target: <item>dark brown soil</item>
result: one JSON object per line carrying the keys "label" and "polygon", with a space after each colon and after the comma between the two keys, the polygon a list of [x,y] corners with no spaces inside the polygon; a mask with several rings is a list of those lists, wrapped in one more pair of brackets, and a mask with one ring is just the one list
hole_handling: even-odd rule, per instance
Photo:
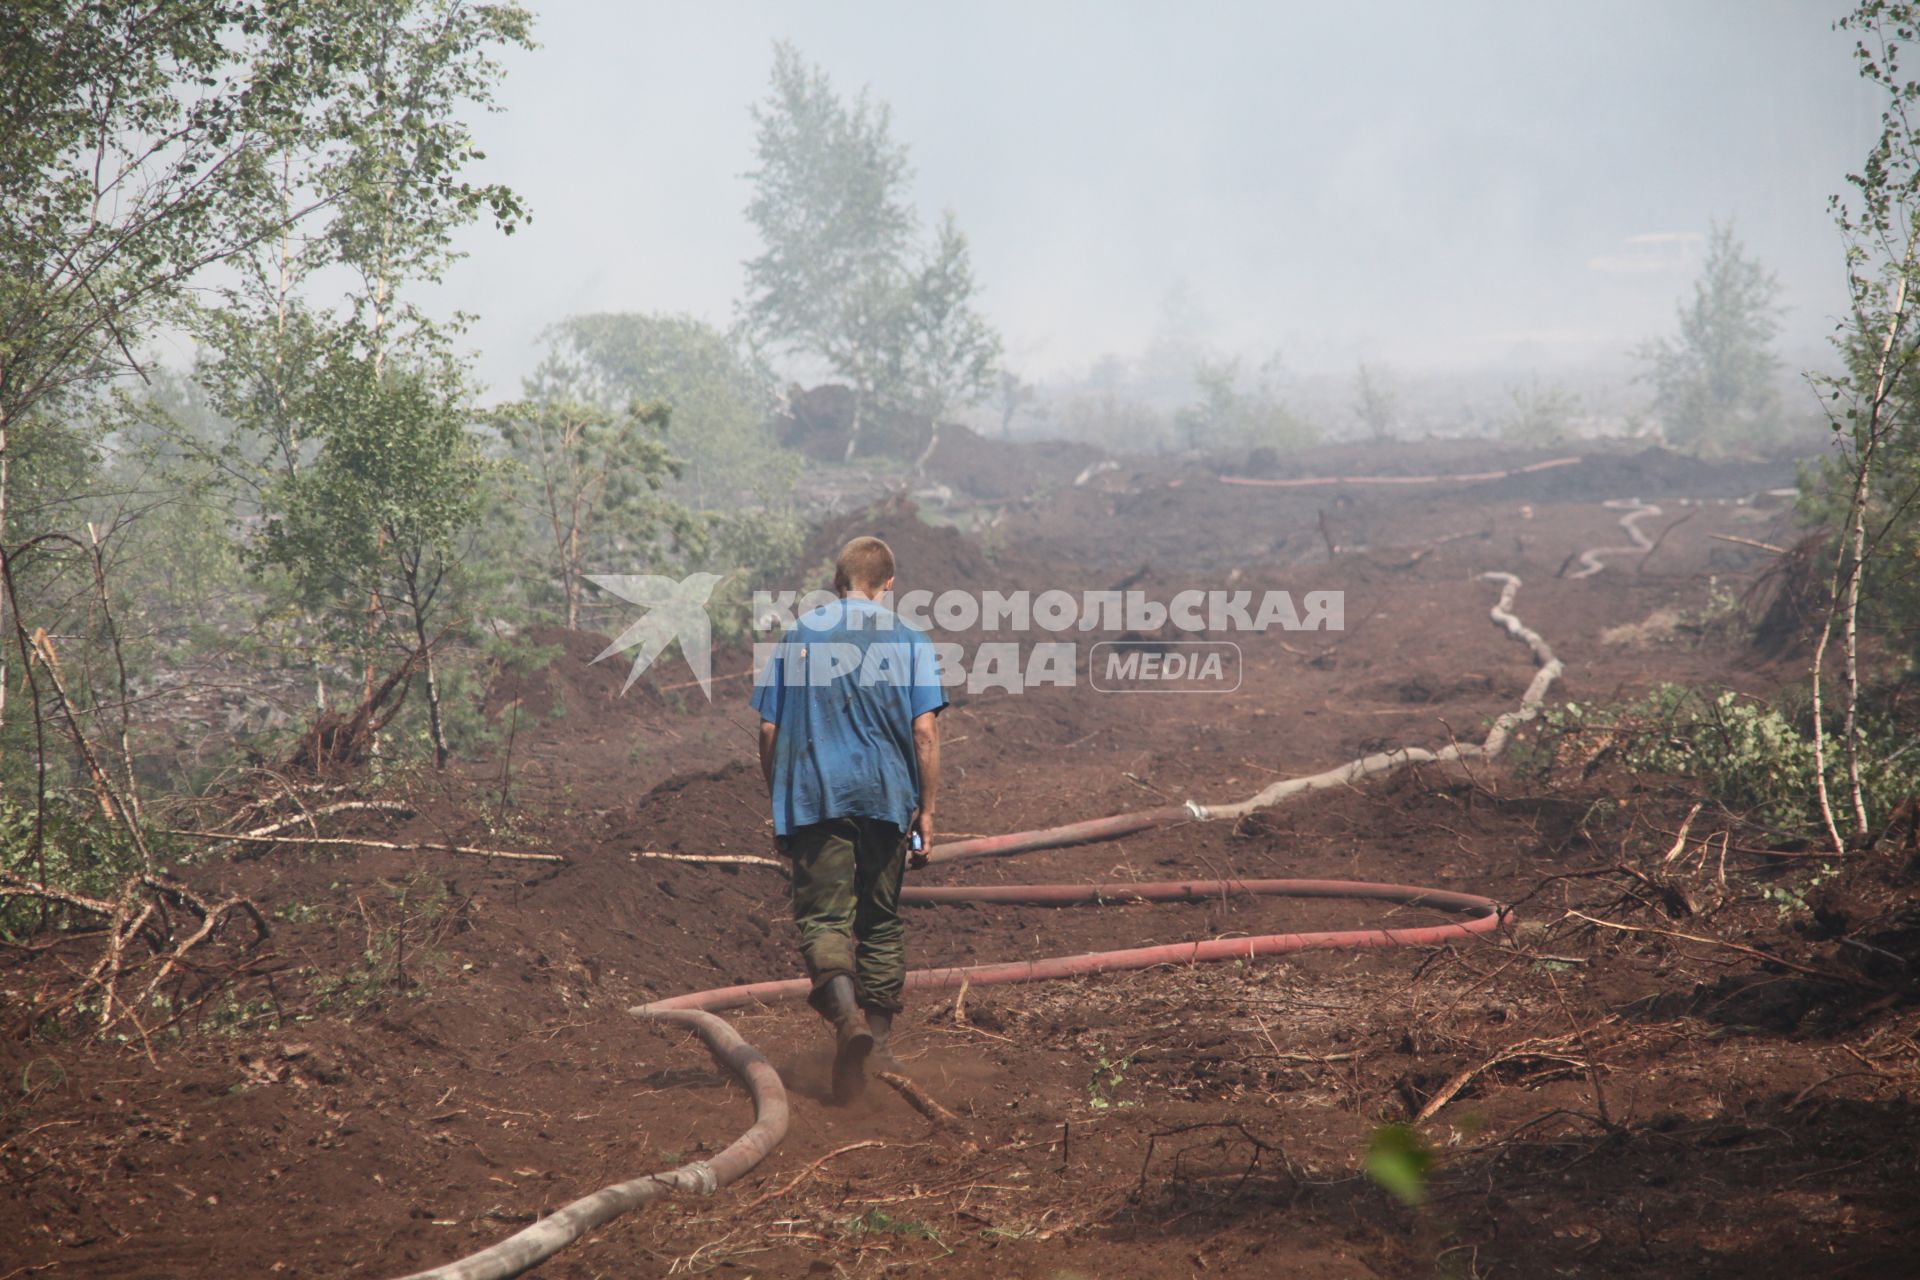
{"label": "dark brown soil", "polygon": [[952,424],[942,427],[938,443],[924,464],[929,474],[978,500],[999,502],[1069,485],[1089,466],[1102,458],[1101,451],[1091,446],[1069,442],[1016,443],[985,437],[964,426]]}
{"label": "dark brown soil", "polygon": [[[1499,766],[1417,769],[1224,823],[927,872],[936,883],[1161,879],[1175,875],[1344,877],[1462,888],[1520,904],[1514,930],[1445,949],[1338,953],[932,996],[909,1008],[898,1038],[908,1072],[963,1120],[964,1133],[938,1133],[885,1088],[850,1109],[829,1106],[820,1025],[798,1006],[749,1011],[734,1020],[793,1090],[793,1130],[763,1167],[712,1200],[676,1199],[613,1223],[540,1269],[541,1276],[868,1276],[916,1266],[955,1277],[1551,1275],[1908,1276],[1920,1237],[1920,1050],[1911,969],[1920,939],[1908,854],[1869,854],[1808,890],[1809,860],[1748,852],[1765,838],[1704,812],[1675,860],[1665,857],[1691,800],[1670,783],[1597,763],[1528,771],[1529,737]],[[566,854],[564,866],[284,844],[186,869],[197,887],[251,894],[276,928],[241,978],[150,1047],[26,1033],[38,999],[91,962],[84,937],[5,962],[0,993],[12,1034],[0,1046],[0,1276],[395,1275],[459,1256],[596,1187],[718,1150],[749,1122],[746,1099],[688,1036],[644,1026],[622,1010],[659,995],[796,973],[782,879],[767,870],[643,859],[641,852],[758,853],[768,841],[740,648],[717,654],[712,704],[676,659],[619,697],[625,664],[588,665],[602,637],[551,633],[564,657],[493,689],[490,710],[513,721],[512,752],[391,782],[419,816],[340,815],[331,831]],[[820,529],[802,563],[816,568],[850,532],[878,531],[897,547],[902,587],[1231,588],[1345,589],[1346,631],[1244,635],[1245,677],[1234,693],[1139,697],[1063,688],[959,694],[946,720],[946,829],[995,834],[1193,798],[1224,801],[1384,746],[1478,738],[1532,677],[1525,651],[1487,623],[1489,568],[1524,578],[1516,607],[1567,663],[1553,700],[1600,700],[1670,679],[1768,691],[1800,669],[1737,642],[1652,625],[1602,641],[1602,632],[1706,604],[1707,579],[1757,573],[1768,557],[1711,534],[1789,542],[1778,508],[1674,505],[1642,525],[1661,547],[1581,582],[1555,577],[1575,549],[1623,541],[1600,478],[1557,489],[1284,490],[1226,486],[1198,464],[1131,461],[1100,485],[1020,491],[979,538],[927,525],[904,503]],[[1032,958],[1201,937],[1352,926],[1389,918],[1361,905],[1238,899],[1194,905],[924,910],[912,919],[916,964]],[[1420,1129],[1435,1156],[1422,1204],[1403,1204],[1362,1171],[1370,1141],[1453,1090]],[[1533,458],[1480,445],[1424,452],[1421,469],[1474,470]],[[1698,475],[1702,497],[1762,488],[1775,472]]]}

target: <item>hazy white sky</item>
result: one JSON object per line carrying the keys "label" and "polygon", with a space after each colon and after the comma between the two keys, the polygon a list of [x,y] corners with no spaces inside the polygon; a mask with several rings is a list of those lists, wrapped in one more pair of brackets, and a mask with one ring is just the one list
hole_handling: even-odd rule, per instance
{"label": "hazy white sky", "polygon": [[1219,349],[1282,355],[1295,370],[1349,368],[1359,353],[1406,367],[1555,365],[1612,358],[1669,323],[1711,218],[1729,218],[1786,285],[1791,344],[1814,351],[1842,302],[1839,249],[1825,206],[1872,139],[1878,105],[1856,79],[1836,0],[1451,0],[1447,3],[1147,3],[983,0],[941,5],[865,0],[538,0],[540,50],[512,57],[500,114],[480,122],[484,176],[512,184],[532,203],[534,222],[510,239],[476,229],[443,301],[481,315],[472,335],[486,379],[508,392],[531,363],[540,329],[568,313],[601,309],[686,311],[725,324],[756,240],[743,217],[753,138],[748,105],[764,94],[774,39],[790,38],[847,93],[864,86],[894,107],[896,136],[910,145],[923,216],[951,207],[972,239],[985,309],[1005,334],[1011,359],[1033,373],[1073,374],[1105,352],[1137,353],[1152,335],[1168,288],[1184,281],[1209,317]]}

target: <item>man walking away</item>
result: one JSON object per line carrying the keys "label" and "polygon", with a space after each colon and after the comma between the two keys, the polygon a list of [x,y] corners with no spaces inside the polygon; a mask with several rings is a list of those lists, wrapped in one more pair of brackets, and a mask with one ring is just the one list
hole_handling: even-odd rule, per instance
{"label": "man walking away", "polygon": [[899,896],[912,836],[922,851],[932,847],[939,778],[938,712],[946,705],[932,646],[925,635],[880,603],[894,587],[895,559],[888,545],[877,537],[859,537],[846,544],[836,562],[834,588],[840,599],[805,614],[786,632],[758,679],[751,703],[760,716],[759,756],[771,795],[776,850],[792,862],[793,910],[812,987],[809,1001],[836,1029],[833,1087],[836,1101],[847,1102],[864,1089],[867,1059],[877,1051],[883,1056],[907,972]]}

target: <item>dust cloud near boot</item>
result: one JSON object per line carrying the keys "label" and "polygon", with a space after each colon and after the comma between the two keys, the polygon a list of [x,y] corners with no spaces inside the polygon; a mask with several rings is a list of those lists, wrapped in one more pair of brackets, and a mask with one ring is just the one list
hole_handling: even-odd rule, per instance
{"label": "dust cloud near boot", "polygon": [[815,990],[812,1003],[834,1027],[836,1044],[832,1078],[834,1101],[847,1104],[861,1095],[865,1090],[867,1061],[874,1048],[875,1038],[858,1005],[852,977],[839,973]]}

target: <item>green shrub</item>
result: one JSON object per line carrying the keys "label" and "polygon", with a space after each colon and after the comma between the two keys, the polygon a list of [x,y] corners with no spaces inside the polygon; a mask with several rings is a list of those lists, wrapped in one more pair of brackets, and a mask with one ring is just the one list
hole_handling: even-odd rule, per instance
{"label": "green shrub", "polygon": [[[1789,705],[1773,705],[1726,690],[1716,692],[1663,684],[1639,700],[1602,707],[1569,703],[1547,711],[1531,765],[1538,771],[1575,761],[1590,766],[1609,753],[1630,769],[1693,778],[1705,793],[1732,809],[1773,825],[1797,829],[1819,821],[1811,712]],[[1920,789],[1920,753],[1900,741],[1896,725],[1884,716],[1863,715],[1855,732],[1870,820],[1883,821],[1892,808]],[[1829,723],[1826,748],[1826,781],[1836,804],[1847,788],[1844,744],[1835,726]]]}
{"label": "green shrub", "polygon": [[[96,810],[82,809],[61,797],[50,801],[39,853],[33,847],[35,816],[32,802],[20,803],[9,797],[0,797],[0,871],[81,897],[111,900],[142,863],[123,827],[106,821]],[[19,943],[47,923],[71,923],[71,909],[26,897],[0,897],[0,940]]]}

